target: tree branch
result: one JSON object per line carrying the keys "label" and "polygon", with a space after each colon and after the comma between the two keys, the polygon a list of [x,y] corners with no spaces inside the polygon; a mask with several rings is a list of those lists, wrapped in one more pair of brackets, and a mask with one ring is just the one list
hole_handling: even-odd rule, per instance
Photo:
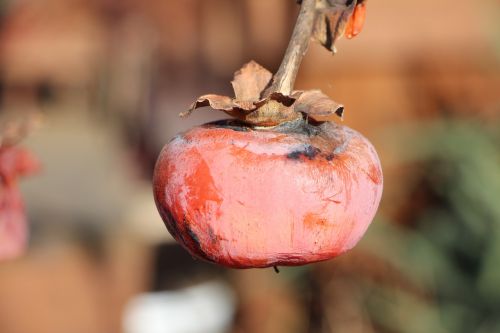
{"label": "tree branch", "polygon": [[263,96],[268,96],[274,92],[278,92],[288,96],[292,93],[295,81],[301,62],[307,51],[313,30],[316,12],[316,0],[303,0],[298,18],[290,41],[283,60],[277,72],[273,78],[272,85],[264,91]]}

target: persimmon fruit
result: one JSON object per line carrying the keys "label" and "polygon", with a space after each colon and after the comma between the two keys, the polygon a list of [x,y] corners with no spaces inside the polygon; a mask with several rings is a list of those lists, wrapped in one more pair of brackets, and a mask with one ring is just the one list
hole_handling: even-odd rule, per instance
{"label": "persimmon fruit", "polygon": [[23,201],[18,185],[18,178],[25,176],[30,175],[38,171],[40,167],[38,160],[27,150],[16,146],[10,146],[0,145],[0,261],[14,258],[23,253],[26,246],[28,230]]}
{"label": "persimmon fruit", "polygon": [[227,266],[240,268],[282,265],[299,265],[332,258],[352,248],[360,239],[375,215],[382,193],[382,171],[376,152],[368,140],[350,128],[330,122],[314,125],[301,121],[268,129],[256,129],[234,120],[227,120],[199,126],[177,136],[165,146],[160,155],[154,173],[154,195],[158,209],[170,232],[193,256]]}
{"label": "persimmon fruit", "polygon": [[195,257],[229,267],[241,268],[300,265],[333,258],[354,247],[366,231],[376,212],[381,198],[383,183],[382,170],[376,151],[367,139],[357,132],[335,122],[344,114],[344,107],[318,90],[296,91],[293,86],[298,69],[312,37],[330,51],[336,51],[335,43],[341,36],[352,37],[361,31],[365,13],[364,1],[302,0],[301,9],[291,40],[279,69],[274,75],[253,61],[237,72],[232,82],[235,98],[210,94],[200,96],[182,116],[187,116],[197,108],[206,107],[224,112],[235,118],[201,125],[178,135],[165,146],[159,155],[153,177],[153,189],[156,204],[160,214],[172,236]]}

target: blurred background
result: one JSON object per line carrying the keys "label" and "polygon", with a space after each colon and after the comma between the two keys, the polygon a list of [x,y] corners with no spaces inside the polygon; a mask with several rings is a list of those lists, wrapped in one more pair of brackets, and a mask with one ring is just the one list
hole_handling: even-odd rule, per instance
{"label": "blurred background", "polygon": [[21,143],[36,155],[44,167],[37,175],[24,180],[21,187],[30,225],[29,249],[21,258],[0,262],[0,333],[226,332],[241,333],[347,332],[351,333],[500,332],[500,3],[495,0],[370,0],[365,30],[354,40],[340,42],[335,57],[317,45],[312,45],[300,71],[296,89],[318,88],[346,106],[345,124],[364,133],[376,146],[384,168],[385,186],[381,207],[366,236],[353,251],[335,260],[303,267],[261,270],[228,270],[195,260],[172,241],[155,208],[151,191],[151,173],[160,148],[177,132],[220,117],[220,113],[199,111],[186,120],[176,116],[202,93],[232,94],[229,83],[232,73],[251,58],[275,72],[286,47],[298,10],[294,0],[0,0],[0,119],[41,117],[41,125]]}

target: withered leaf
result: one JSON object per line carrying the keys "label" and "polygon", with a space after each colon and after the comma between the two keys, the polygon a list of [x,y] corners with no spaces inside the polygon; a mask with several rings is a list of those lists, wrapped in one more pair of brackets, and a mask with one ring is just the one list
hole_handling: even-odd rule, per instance
{"label": "withered leaf", "polygon": [[204,95],[200,97],[192,104],[188,110],[180,114],[181,117],[185,117],[191,114],[195,109],[208,106],[215,110],[223,111],[230,115],[240,119],[245,120],[247,115],[265,104],[270,99],[261,99],[260,95],[269,83],[272,78],[272,73],[252,60],[244,65],[240,70],[236,72],[232,84],[236,98],[212,94]]}
{"label": "withered leaf", "polygon": [[294,111],[300,112],[306,114],[310,118],[318,122],[332,121],[338,117],[343,118],[344,106],[334,101],[319,90],[303,91],[293,105]]}
{"label": "withered leaf", "polygon": [[344,35],[345,29],[350,17],[353,13],[355,7],[358,1],[340,0],[318,0],[317,7],[317,14],[313,33],[313,37],[322,45],[329,50],[335,53],[336,51],[335,46],[335,42]]}
{"label": "withered leaf", "polygon": [[[289,96],[276,91],[264,98],[260,98],[260,94],[266,87],[273,75],[259,65],[252,61],[244,66],[235,76],[233,85],[237,98],[212,94],[202,95],[187,110],[179,115],[185,117],[192,113],[195,109],[208,106],[212,109],[222,111],[249,124],[260,126],[274,126],[284,122],[291,121],[301,118],[303,114],[318,122],[333,121],[337,116],[342,118],[343,106],[332,100],[319,90],[305,91],[295,91]],[[248,86],[245,80],[249,80]]]}
{"label": "withered leaf", "polygon": [[251,61],[244,65],[240,70],[236,72],[233,81],[231,82],[235,94],[236,100],[243,101],[259,101],[261,93],[267,86],[272,78],[272,73],[254,61]]}
{"label": "withered leaf", "polygon": [[238,101],[230,97],[212,94],[208,94],[199,97],[190,107],[189,109],[179,114],[182,118],[190,115],[195,109],[203,107],[209,106],[213,109],[231,113],[232,111],[236,112],[247,113],[255,109],[254,103],[250,101]]}
{"label": "withered leaf", "polygon": [[198,108],[209,106],[213,109],[221,111],[246,122],[256,125],[269,126],[276,125],[284,121],[296,119],[300,114],[294,111],[291,107],[295,100],[294,96],[287,96],[280,93],[276,92],[265,98],[260,98],[261,93],[265,89],[272,79],[272,75],[269,71],[253,61],[251,61],[243,66],[235,75],[232,83],[236,98],[211,94],[201,96],[192,104],[188,110],[180,114],[181,118],[187,116]]}

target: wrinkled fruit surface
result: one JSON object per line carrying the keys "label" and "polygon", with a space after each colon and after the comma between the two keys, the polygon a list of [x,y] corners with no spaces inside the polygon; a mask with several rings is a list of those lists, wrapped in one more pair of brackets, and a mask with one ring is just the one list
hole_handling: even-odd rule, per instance
{"label": "wrinkled fruit surface", "polygon": [[329,259],[339,255],[355,246],[367,229],[375,214],[381,197],[383,184],[381,166],[375,150],[366,138],[347,127],[328,122],[316,126],[303,123],[283,125],[273,130],[256,130],[231,120],[226,120],[199,126],[177,136],[164,147],[157,162],[154,175],[154,196],[159,211],[169,231],[193,256],[223,265],[236,268],[265,267],[277,265],[299,265]]}

